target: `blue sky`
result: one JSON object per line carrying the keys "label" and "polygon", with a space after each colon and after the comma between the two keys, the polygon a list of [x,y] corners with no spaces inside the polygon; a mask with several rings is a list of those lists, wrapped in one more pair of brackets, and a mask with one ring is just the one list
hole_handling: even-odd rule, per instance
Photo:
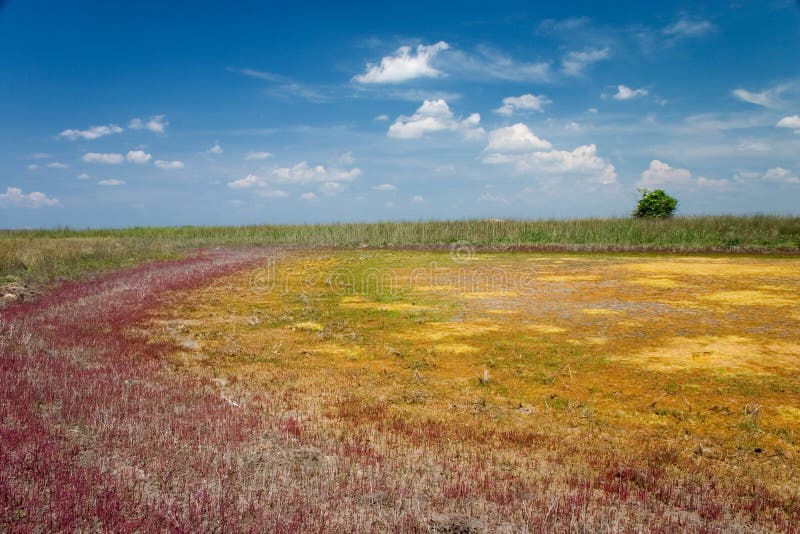
{"label": "blue sky", "polygon": [[118,2],[0,0],[0,228],[270,223],[483,217],[520,218],[626,216],[635,202],[638,187],[663,188],[680,199],[680,214],[800,213],[800,6],[789,0],[706,2],[430,2],[374,3]]}

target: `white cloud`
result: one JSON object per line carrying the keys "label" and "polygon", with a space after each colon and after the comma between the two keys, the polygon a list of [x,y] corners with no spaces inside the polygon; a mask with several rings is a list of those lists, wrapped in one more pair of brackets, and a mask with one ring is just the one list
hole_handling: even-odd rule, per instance
{"label": "white cloud", "polygon": [[674,185],[689,185],[692,181],[692,175],[690,171],[685,169],[674,168],[667,164],[659,160],[652,160],[648,169],[642,172],[640,181],[636,184],[640,187],[650,187]]}
{"label": "white cloud", "polygon": [[184,168],[184,162],[177,160],[170,161],[160,160],[156,160],[154,163],[157,168],[165,170],[175,170]]}
{"label": "white cloud", "polygon": [[258,195],[265,198],[285,198],[289,196],[289,193],[283,190],[277,189],[266,188],[258,191],[257,192]]}
{"label": "white cloud", "polygon": [[232,181],[227,183],[228,187],[235,189],[239,189],[248,188],[263,184],[265,187],[267,182],[256,175],[250,174],[243,178],[238,180]]}
{"label": "white cloud", "polygon": [[118,153],[99,153],[91,152],[83,155],[82,160],[89,163],[118,164],[123,163],[124,159],[123,155]]}
{"label": "white cloud", "polygon": [[445,100],[425,100],[412,116],[399,116],[389,128],[387,133],[388,137],[407,139],[422,137],[426,132],[447,131],[461,131],[466,138],[474,138],[483,136],[486,132],[479,126],[480,120],[480,114],[474,113],[462,120],[456,119]]}
{"label": "white cloud", "polygon": [[546,96],[542,95],[525,94],[518,97],[507,97],[502,100],[503,105],[494,112],[504,115],[509,116],[513,114],[515,110],[524,110],[543,111],[543,106],[552,102]]}
{"label": "white cloud", "polygon": [[216,143],[206,151],[206,153],[216,155],[222,154],[224,151],[220,144]]}
{"label": "white cloud", "polygon": [[632,89],[620,83],[617,88],[617,92],[613,96],[614,99],[622,101],[628,100],[647,95],[648,91],[642,88],[638,89]]}
{"label": "white cloud", "polygon": [[34,208],[47,207],[54,207],[61,206],[60,200],[49,197],[43,193],[36,191],[26,194],[19,188],[15,187],[7,187],[6,193],[0,193],[0,207],[5,207],[9,206],[16,207]]}
{"label": "white cloud", "polygon": [[37,164],[29,164],[26,168],[30,171],[35,171],[39,169],[41,167]]}
{"label": "white cloud", "polygon": [[145,121],[139,118],[130,119],[129,128],[136,130],[140,130],[144,129],[159,134],[164,134],[165,130],[169,123],[165,118],[165,115],[157,115],[151,117]]}
{"label": "white cloud", "polygon": [[552,147],[551,143],[536,136],[524,123],[518,123],[511,126],[496,129],[489,132],[488,141],[486,151],[503,153],[516,152],[526,152],[549,149]]}
{"label": "white cloud", "polygon": [[77,179],[82,180],[86,180],[91,178],[92,177],[88,174],[86,173],[82,173],[77,176]]}
{"label": "white cloud", "polygon": [[304,184],[321,183],[323,192],[337,192],[344,187],[338,182],[346,182],[354,180],[362,174],[359,168],[343,169],[332,167],[326,167],[322,165],[310,166],[304,161],[290,167],[284,167],[272,169],[267,178],[251,174],[244,178],[226,183],[229,187],[234,189],[257,188],[268,188],[270,182],[297,184]]}
{"label": "white cloud", "polygon": [[459,75],[479,80],[492,79],[519,82],[550,82],[550,63],[542,61],[538,62],[529,62],[519,61],[507,56],[496,50],[485,46],[480,46],[475,53],[469,54],[456,50],[448,54],[448,70],[454,75]]}
{"label": "white cloud", "polygon": [[420,204],[425,202],[425,198],[423,196],[419,195],[415,195],[410,200],[412,204]]}
{"label": "white cloud", "polygon": [[65,169],[69,167],[69,165],[61,162],[52,162],[47,164],[47,167],[50,168],[61,169]]}
{"label": "white cloud", "polygon": [[730,185],[730,181],[725,179],[711,179],[701,176],[697,178],[697,185],[701,187],[718,188],[722,189],[726,188]]}
{"label": "white cloud", "polygon": [[703,35],[713,31],[715,27],[713,24],[706,20],[683,18],[661,30],[665,35],[676,38],[681,37],[694,37]]}
{"label": "white cloud", "polygon": [[146,164],[151,160],[152,156],[142,150],[132,150],[127,153],[126,157],[127,161],[138,164]]}
{"label": "white cloud", "polygon": [[373,119],[376,121],[382,122],[389,121],[390,119],[390,117],[388,115],[384,114],[380,114]]}
{"label": "white cloud", "polygon": [[671,186],[678,187],[693,186],[717,188],[725,188],[730,185],[730,181],[723,179],[711,179],[701,176],[695,179],[689,169],[673,168],[668,164],[659,160],[652,160],[648,169],[642,172],[641,179],[636,183],[637,187],[651,188],[656,187],[666,187]]}
{"label": "white cloud", "polygon": [[253,174],[249,174],[244,178],[227,183],[228,187],[234,189],[242,189],[257,188],[256,194],[265,198],[285,198],[289,196],[288,192],[278,189],[274,189],[270,187],[266,179]]}
{"label": "white cloud", "polygon": [[395,185],[387,183],[382,184],[378,185],[372,187],[373,190],[380,191],[397,191],[398,189]]}
{"label": "white cloud", "polygon": [[746,139],[742,140],[737,144],[736,149],[739,152],[769,152],[773,149],[769,142],[761,140],[753,139]]}
{"label": "white cloud", "polygon": [[793,129],[795,134],[800,134],[800,115],[793,115],[781,118],[776,125],[776,127]]}
{"label": "white cloud", "polygon": [[780,167],[776,167],[768,170],[761,177],[761,179],[767,181],[773,181],[796,184],[800,184],[800,177],[795,173]]}
{"label": "white cloud", "polygon": [[59,133],[59,137],[75,140],[81,138],[89,140],[93,140],[104,136],[123,132],[124,130],[120,127],[113,124],[103,126],[92,126],[85,130],[67,129]]}
{"label": "white cloud", "polygon": [[322,165],[310,166],[304,161],[290,167],[285,167],[273,169],[270,174],[275,181],[286,183],[295,183],[304,184],[334,181],[338,182],[343,181],[353,181],[361,175],[361,170],[357,168],[348,169],[343,169],[331,167],[326,167]]}
{"label": "white cloud", "polygon": [[443,41],[430,45],[417,45],[415,55],[410,46],[403,46],[397,49],[393,56],[386,56],[381,59],[380,64],[374,64],[368,63],[364,73],[356,76],[352,79],[360,83],[397,83],[418,78],[442,76],[442,73],[433,67],[430,62],[439,52],[449,49],[449,45]]}
{"label": "white cloud", "polygon": [[594,63],[610,58],[610,53],[609,48],[604,48],[600,49],[589,49],[581,51],[570,51],[562,61],[562,72],[571,76],[580,76],[587,67]]}
{"label": "white cloud", "polygon": [[98,185],[103,186],[111,187],[116,186],[120,186],[125,185],[126,182],[122,180],[116,179],[106,179],[98,181]]}
{"label": "white cloud", "polygon": [[479,196],[478,200],[482,202],[509,204],[510,202],[506,195],[499,193],[494,193],[484,192]]}
{"label": "white cloud", "polygon": [[308,201],[314,201],[318,200],[318,196],[315,193],[311,192],[305,192],[307,193],[303,193],[300,195],[300,199]]}
{"label": "white cloud", "polygon": [[273,156],[270,152],[262,151],[250,151],[245,156],[245,160],[262,160],[267,159]]}
{"label": "white cloud", "polygon": [[555,150],[549,142],[538,137],[525,125],[520,123],[509,127],[493,130],[489,135],[489,143],[486,147],[482,162],[490,164],[511,164],[520,174],[547,174],[551,175],[570,174],[580,175],[600,184],[611,184],[617,181],[615,166],[597,155],[595,144],[580,146],[571,151]]}
{"label": "white cloud", "polygon": [[782,107],[783,103],[780,97],[786,90],[791,88],[793,84],[783,84],[758,92],[750,91],[742,88],[738,88],[732,91],[733,96],[745,102],[756,105],[768,108],[777,108]]}

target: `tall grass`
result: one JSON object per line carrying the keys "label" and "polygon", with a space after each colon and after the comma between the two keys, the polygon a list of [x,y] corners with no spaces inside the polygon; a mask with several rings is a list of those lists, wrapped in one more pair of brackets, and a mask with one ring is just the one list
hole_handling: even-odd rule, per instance
{"label": "tall grass", "polygon": [[144,227],[79,230],[64,228],[45,230],[0,230],[0,276],[46,279],[71,278],[82,273],[127,266],[153,259],[175,257],[197,248],[220,246],[252,246],[274,244],[344,247],[371,246],[434,246],[462,242],[477,246],[499,246],[608,251],[620,250],[667,251],[689,251],[800,252],[800,217],[758,216],[681,217],[668,220],[641,220],[628,218],[559,220],[470,220],[289,225]]}

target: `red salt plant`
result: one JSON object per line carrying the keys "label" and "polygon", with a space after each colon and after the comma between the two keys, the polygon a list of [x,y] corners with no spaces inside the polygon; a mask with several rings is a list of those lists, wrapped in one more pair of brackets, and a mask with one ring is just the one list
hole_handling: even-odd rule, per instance
{"label": "red salt plant", "polygon": [[[0,380],[0,521],[3,530],[74,530],[97,527],[117,531],[154,528],[174,528],[187,519],[186,510],[210,508],[217,519],[241,515],[241,506],[225,486],[231,482],[230,467],[221,451],[249,439],[260,426],[259,417],[242,410],[232,410],[206,385],[188,377],[165,376],[165,355],[175,347],[168,343],[154,343],[128,331],[174,290],[190,289],[256,260],[256,253],[215,253],[182,260],[156,263],[108,275],[87,283],[67,283],[38,302],[14,305],[1,311]],[[179,478],[199,480],[210,478],[216,469],[219,483],[205,493],[183,494],[184,505],[159,500],[157,494],[172,495]],[[166,458],[161,452],[177,448],[188,453],[183,457],[172,453]]]}

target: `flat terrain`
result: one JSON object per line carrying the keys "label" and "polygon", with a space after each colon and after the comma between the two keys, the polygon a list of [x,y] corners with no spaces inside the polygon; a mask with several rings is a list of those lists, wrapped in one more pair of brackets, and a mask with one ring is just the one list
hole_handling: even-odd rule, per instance
{"label": "flat terrain", "polygon": [[147,530],[524,532],[529,531],[790,531],[800,524],[800,296],[800,261],[795,257],[488,252],[457,245],[448,252],[358,249],[216,249],[178,259],[152,262],[56,287],[30,300],[11,302],[0,313],[0,530]]}
{"label": "flat terrain", "polygon": [[[331,503],[340,502],[342,488],[368,487],[377,516],[390,525],[393,514],[436,519],[512,529],[611,528],[785,528],[798,523],[800,436],[800,260],[763,258],[475,253],[467,247],[448,253],[364,251],[281,254],[259,269],[234,274],[188,296],[153,319],[153,327],[183,344],[174,358],[182,370],[214,379],[224,397],[242,408],[260,409],[279,417],[293,442],[317,452],[323,460],[308,476],[334,479],[310,491]],[[337,483],[337,461],[344,455],[352,465]],[[286,478],[287,489],[299,483]]]}

